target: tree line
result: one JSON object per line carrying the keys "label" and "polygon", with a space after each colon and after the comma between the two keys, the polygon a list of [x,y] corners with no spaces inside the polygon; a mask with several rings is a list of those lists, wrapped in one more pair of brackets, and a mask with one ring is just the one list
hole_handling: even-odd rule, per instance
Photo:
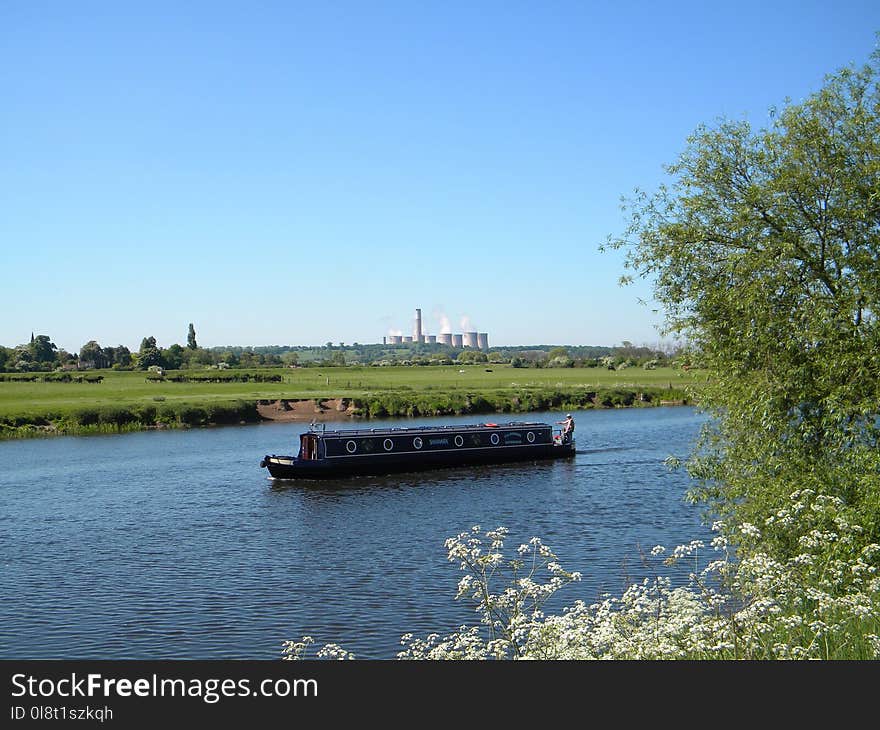
{"label": "tree line", "polygon": [[467,348],[457,349],[447,345],[421,343],[390,346],[380,344],[326,345],[318,347],[292,346],[247,347],[235,346],[205,348],[197,346],[194,331],[189,334],[187,345],[173,344],[163,348],[153,336],[144,337],[137,351],[133,351],[124,345],[106,346],[89,339],[76,354],[57,347],[49,335],[32,335],[30,342],[11,347],[0,346],[0,372],[46,372],[56,370],[112,369],[121,370],[224,368],[325,367],[366,365],[377,366],[479,364],[509,364],[518,368],[561,368],[600,367],[612,369],[631,367],[651,368],[671,364],[681,357],[683,351],[633,345],[626,341],[615,347],[589,346],[533,346],[497,348],[487,352]]}
{"label": "tree line", "polygon": [[56,370],[112,369],[119,370],[148,370],[152,367],[171,370],[212,367],[281,367],[287,364],[295,364],[298,358],[254,353],[247,350],[237,353],[221,348],[184,347],[176,343],[166,347],[159,346],[154,336],[143,337],[140,348],[134,352],[124,345],[112,346],[102,346],[97,340],[90,340],[81,347],[79,353],[72,353],[57,347],[49,335],[34,335],[30,342],[11,347],[0,346],[0,372],[46,372]]}

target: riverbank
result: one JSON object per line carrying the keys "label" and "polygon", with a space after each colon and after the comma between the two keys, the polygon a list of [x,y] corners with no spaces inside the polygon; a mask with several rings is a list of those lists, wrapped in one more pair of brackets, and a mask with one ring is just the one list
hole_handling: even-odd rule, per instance
{"label": "riverbank", "polygon": [[662,388],[641,386],[589,390],[584,388],[554,389],[507,389],[481,392],[441,391],[381,392],[354,397],[282,398],[223,401],[213,399],[168,402],[160,395],[161,400],[146,403],[89,405],[39,413],[20,413],[0,417],[0,439],[26,438],[44,436],[118,433],[145,430],[201,427],[266,422],[348,422],[381,418],[403,417],[408,418],[479,414],[510,414],[554,410],[582,410],[594,408],[629,408],[694,404],[693,396],[684,388]]}

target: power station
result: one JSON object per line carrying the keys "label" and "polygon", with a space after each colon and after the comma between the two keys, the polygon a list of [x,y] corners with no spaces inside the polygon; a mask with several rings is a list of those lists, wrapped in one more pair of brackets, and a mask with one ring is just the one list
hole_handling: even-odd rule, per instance
{"label": "power station", "polygon": [[[423,330],[421,308],[416,308],[415,313],[415,322],[412,336],[399,334],[393,334],[383,337],[382,344],[398,345],[408,343],[444,344],[454,348],[461,349],[468,348],[489,351],[488,333],[472,331],[460,333],[443,332],[436,335],[426,335]],[[461,324],[468,324],[465,318]]]}

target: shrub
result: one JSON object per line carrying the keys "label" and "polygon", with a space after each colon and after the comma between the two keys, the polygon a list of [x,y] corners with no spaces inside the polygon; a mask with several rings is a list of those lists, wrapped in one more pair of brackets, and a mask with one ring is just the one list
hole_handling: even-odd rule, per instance
{"label": "shrub", "polygon": [[205,408],[187,405],[183,405],[177,413],[177,419],[181,424],[190,425],[204,425],[209,420]]}
{"label": "shrub", "polygon": [[118,427],[137,420],[136,416],[127,407],[110,406],[99,409],[98,413],[98,424],[114,425]]}
{"label": "shrub", "polygon": [[99,421],[100,413],[98,409],[81,409],[74,414],[74,418],[79,425],[84,426],[96,425]]}

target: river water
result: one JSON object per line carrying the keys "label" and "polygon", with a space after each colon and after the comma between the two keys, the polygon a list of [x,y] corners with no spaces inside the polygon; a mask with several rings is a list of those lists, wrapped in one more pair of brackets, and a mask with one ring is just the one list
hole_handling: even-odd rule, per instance
{"label": "river water", "polygon": [[[536,535],[554,550],[565,569],[582,571],[584,580],[563,589],[548,608],[558,610],[578,599],[593,601],[605,590],[619,595],[627,582],[655,574],[639,557],[657,543],[670,547],[709,535],[697,507],[684,502],[687,475],[669,471],[661,462],[669,455],[686,456],[704,417],[688,407],[576,411],[577,454],[574,459],[345,480],[338,483],[272,483],[258,463],[265,453],[291,453],[303,425],[282,424],[2,442],[0,446],[0,658],[29,659],[270,659],[280,657],[282,641],[311,634],[319,644],[335,641],[362,658],[394,658],[402,633],[446,633],[477,618],[470,606],[454,600],[460,570],[446,559],[443,540],[473,526],[510,528],[506,554]],[[380,422],[395,425],[480,423],[483,417]],[[559,421],[564,414],[553,412],[510,417],[516,420]]]}

